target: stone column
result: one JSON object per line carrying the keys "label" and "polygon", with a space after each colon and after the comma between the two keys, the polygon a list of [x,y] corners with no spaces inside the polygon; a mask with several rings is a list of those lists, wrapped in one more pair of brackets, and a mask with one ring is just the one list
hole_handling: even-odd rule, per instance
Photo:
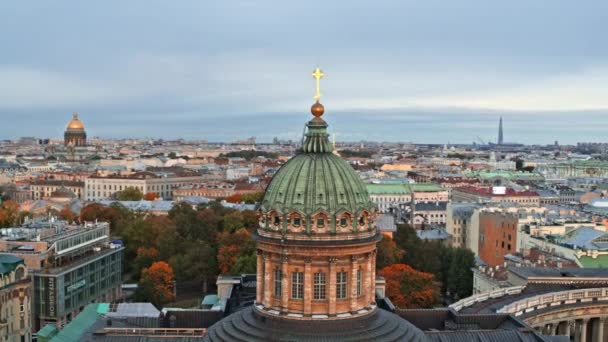
{"label": "stone column", "polygon": [[572,321],[566,321],[565,324],[564,331],[564,335],[565,335],[569,337],[571,336],[571,327],[574,326],[574,322]]}
{"label": "stone column", "polygon": [[264,256],[264,295],[263,304],[266,308],[271,306],[271,297],[272,271],[271,254],[265,253]]}
{"label": "stone column", "polygon": [[363,273],[363,284],[365,300],[365,305],[367,308],[372,301],[372,298],[373,292],[371,288],[371,281],[370,277],[371,273],[371,254],[367,254],[366,256],[365,267]]}
{"label": "stone column", "polygon": [[593,341],[600,341],[600,342],[604,340],[604,326],[606,321],[606,317],[598,317],[598,318],[594,320],[593,329]]}
{"label": "stone column", "polygon": [[312,280],[313,276],[311,268],[311,257],[305,258],[304,277],[304,315],[311,315],[311,308],[313,292],[312,287]]}
{"label": "stone column", "polygon": [[329,257],[329,289],[328,293],[329,303],[329,315],[336,315],[336,257]]}
{"label": "stone column", "polygon": [[557,335],[559,334],[559,330],[560,322],[558,322],[553,324],[553,330],[551,334],[552,335]]}
{"label": "stone column", "polygon": [[288,312],[289,295],[290,287],[289,279],[290,279],[288,272],[288,257],[283,255],[282,260],[282,281],[281,304],[281,308],[283,312]]}
{"label": "stone column", "polygon": [[589,320],[588,318],[585,318],[581,320],[580,330],[580,334],[579,341],[582,342],[587,342],[587,327]]}
{"label": "stone column", "polygon": [[375,290],[376,270],[376,250],[374,250],[371,254],[372,261],[371,266],[371,277],[370,275],[371,281],[371,296],[372,294],[371,302],[375,304]]}
{"label": "stone column", "polygon": [[358,299],[357,292],[357,271],[358,269],[357,256],[351,256],[351,276],[350,307],[350,311],[354,313],[357,309],[357,303]]}
{"label": "stone column", "polygon": [[264,267],[262,252],[258,250],[257,253],[257,261],[256,284],[256,304],[261,304],[263,299],[264,279],[264,271],[263,267]]}

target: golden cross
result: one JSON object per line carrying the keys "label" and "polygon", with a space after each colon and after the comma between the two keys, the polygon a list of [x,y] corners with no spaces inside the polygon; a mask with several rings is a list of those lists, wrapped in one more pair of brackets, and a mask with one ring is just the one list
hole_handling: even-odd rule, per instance
{"label": "golden cross", "polygon": [[316,94],[314,98],[314,100],[315,98],[318,102],[321,96],[320,87],[320,79],[326,75],[321,71],[319,67],[317,67],[313,73],[312,72],[312,76],[316,79]]}

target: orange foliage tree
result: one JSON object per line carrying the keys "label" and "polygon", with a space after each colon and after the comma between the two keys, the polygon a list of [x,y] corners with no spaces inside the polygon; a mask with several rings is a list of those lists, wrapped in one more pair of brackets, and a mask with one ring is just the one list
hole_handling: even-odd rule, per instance
{"label": "orange foliage tree", "polygon": [[158,194],[154,192],[147,192],[143,197],[144,200],[148,201],[152,201],[158,198]]}
{"label": "orange foliage tree", "polygon": [[255,241],[251,238],[251,233],[244,228],[242,228],[233,233],[227,231],[219,234],[218,237],[218,242],[219,246],[217,258],[219,267],[221,274],[230,274],[236,262],[239,257],[252,256],[255,252]]}
{"label": "orange foliage tree", "polygon": [[170,265],[163,261],[158,261],[153,263],[150,267],[142,269],[139,285],[140,294],[139,299],[146,297],[155,305],[159,306],[174,300],[174,293],[173,289],[174,285],[174,272]]}
{"label": "orange foliage tree", "polygon": [[8,227],[16,224],[19,217],[19,211],[20,207],[19,204],[11,200],[3,201],[0,207],[0,227]]}
{"label": "orange foliage tree", "polygon": [[60,211],[58,217],[63,220],[70,222],[73,222],[77,220],[78,219],[78,215],[73,212],[70,208],[66,206]]}
{"label": "orange foliage tree", "polygon": [[405,264],[395,264],[384,268],[378,273],[386,279],[386,295],[396,306],[403,309],[424,308],[431,308],[439,303],[439,289],[432,274],[418,271]]}
{"label": "orange foliage tree", "polygon": [[237,194],[239,193],[235,194],[234,194],[225,198],[226,202],[233,203],[240,203],[242,202],[242,198],[241,194]]}

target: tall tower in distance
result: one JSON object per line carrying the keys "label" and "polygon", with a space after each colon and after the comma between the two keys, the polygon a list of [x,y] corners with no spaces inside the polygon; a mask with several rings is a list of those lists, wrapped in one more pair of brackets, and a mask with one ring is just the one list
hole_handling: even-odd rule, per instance
{"label": "tall tower in distance", "polygon": [[497,143],[498,145],[502,145],[503,143],[503,124],[502,117],[500,117],[499,121],[498,138]]}

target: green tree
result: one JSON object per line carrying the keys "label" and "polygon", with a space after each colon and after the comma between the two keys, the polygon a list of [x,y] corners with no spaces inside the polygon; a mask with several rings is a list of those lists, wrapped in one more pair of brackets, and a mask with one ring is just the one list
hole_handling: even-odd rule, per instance
{"label": "green tree", "polygon": [[376,267],[377,269],[381,269],[388,266],[398,263],[401,259],[403,257],[404,251],[397,246],[396,242],[387,236],[383,236],[382,240],[377,244]]}
{"label": "green tree", "polygon": [[474,253],[468,249],[458,248],[454,249],[448,274],[447,289],[452,297],[456,300],[470,296],[472,294],[473,280],[473,274],[472,269],[475,265]]}
{"label": "green tree", "polygon": [[222,222],[223,230],[226,231],[233,232],[239,229],[244,227],[243,217],[241,213],[239,211],[235,210],[225,215]]}
{"label": "green tree", "polygon": [[207,242],[200,240],[186,241],[180,246],[180,252],[171,257],[170,263],[174,268],[177,281],[188,280],[194,280],[201,281],[206,289],[210,280],[214,279],[218,272],[215,248]]}
{"label": "green tree", "polygon": [[127,188],[123,190],[116,193],[115,196],[117,200],[122,201],[139,201],[143,199],[143,193],[138,189],[140,188],[132,187],[127,187]]}
{"label": "green tree", "polygon": [[241,255],[237,257],[233,267],[231,268],[230,273],[234,275],[247,274],[255,274],[257,266],[257,257],[255,253]]}
{"label": "green tree", "polygon": [[262,201],[264,194],[263,190],[258,192],[244,194],[241,196],[241,200],[247,204],[253,204],[258,203]]}

